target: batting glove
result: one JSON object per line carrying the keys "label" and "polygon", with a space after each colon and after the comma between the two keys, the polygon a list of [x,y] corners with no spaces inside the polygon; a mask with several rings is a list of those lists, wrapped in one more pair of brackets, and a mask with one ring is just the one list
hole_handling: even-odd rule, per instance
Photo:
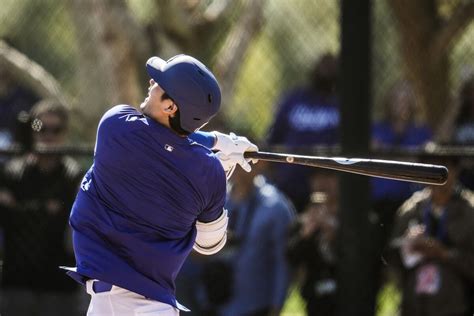
{"label": "batting glove", "polygon": [[217,152],[216,155],[220,162],[226,174],[226,178],[229,179],[232,175],[234,171],[236,166],[236,162],[228,156],[221,152]]}
{"label": "batting glove", "polygon": [[[255,159],[248,159],[244,158],[244,153],[248,151],[258,151],[258,147],[254,144],[250,142],[247,138],[242,136],[238,136],[232,132],[228,135],[216,131],[212,133],[216,136],[216,144],[210,149],[220,151],[217,155],[221,163],[227,175],[229,170],[231,175],[234,169],[236,164],[238,164],[247,172],[251,172],[251,167],[249,162],[255,163],[259,161]],[[231,176],[229,175],[226,177],[228,178]]]}

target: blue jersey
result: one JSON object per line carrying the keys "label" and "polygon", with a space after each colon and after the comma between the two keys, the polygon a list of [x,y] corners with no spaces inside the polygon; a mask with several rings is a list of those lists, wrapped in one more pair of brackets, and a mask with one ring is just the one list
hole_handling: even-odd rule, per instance
{"label": "blue jersey", "polygon": [[188,138],[179,136],[169,129],[127,105],[118,105],[104,115],[99,124],[93,165],[85,176],[71,212],[70,223],[73,229],[73,239],[78,273],[69,273],[76,279],[85,278],[98,279],[121,287],[155,300],[180,307],[175,298],[175,279],[184,261],[192,249],[196,234],[195,221],[209,222],[217,219],[222,213],[225,201],[226,177],[220,162],[210,150]]}
{"label": "blue jersey", "polygon": [[338,101],[334,98],[325,99],[308,89],[301,88],[292,92],[284,98],[278,107],[278,111],[269,133],[267,140],[269,144],[285,145],[287,147],[295,147],[321,145],[334,145],[338,143],[339,139],[339,127],[340,117],[338,105]]}
{"label": "blue jersey", "polygon": [[[269,133],[267,141],[271,145],[283,145],[288,149],[295,148],[300,150],[309,146],[325,145],[328,146],[337,144],[339,141],[339,128],[340,118],[338,102],[337,98],[323,98],[314,91],[308,88],[299,88],[289,93],[278,106],[278,111]],[[283,164],[275,168],[272,179],[276,186],[286,194],[300,211],[310,195],[310,182],[311,168],[306,166]]]}

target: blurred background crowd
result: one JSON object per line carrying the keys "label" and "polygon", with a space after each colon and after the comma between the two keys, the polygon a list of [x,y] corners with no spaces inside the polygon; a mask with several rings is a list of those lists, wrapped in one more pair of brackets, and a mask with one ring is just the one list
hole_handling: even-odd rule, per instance
{"label": "blurred background crowd", "polygon": [[[103,113],[113,105],[124,103],[138,106],[146,94],[147,80],[143,65],[149,56],[156,55],[167,58],[179,53],[190,54],[205,62],[216,74],[223,92],[222,110],[205,129],[245,135],[265,150],[320,155],[341,154],[343,104],[340,87],[345,68],[352,60],[341,60],[342,2],[329,0],[201,0],[66,0],[3,0],[0,16],[0,315],[84,315],[88,296],[57,268],[61,265],[74,265],[68,220],[70,208],[84,172],[91,162],[97,123]],[[341,237],[341,215],[353,211],[346,205],[339,172],[259,161],[250,174],[238,169],[228,183],[229,236],[226,248],[217,255],[207,258],[194,253],[186,262],[177,281],[178,300],[193,310],[189,315],[342,315],[340,306],[354,304],[354,297],[339,289],[352,281],[359,291],[370,291],[371,298],[364,303],[373,315],[474,315],[474,147],[474,2],[469,0],[370,0],[370,113],[369,136],[370,152],[356,152],[371,157],[442,164],[450,168],[448,183],[439,187],[382,179],[370,178],[366,212],[358,215],[368,222],[366,266],[370,267],[370,284],[357,284],[357,277],[341,273],[341,268],[353,264],[341,261],[341,253],[346,253],[360,236]]]}

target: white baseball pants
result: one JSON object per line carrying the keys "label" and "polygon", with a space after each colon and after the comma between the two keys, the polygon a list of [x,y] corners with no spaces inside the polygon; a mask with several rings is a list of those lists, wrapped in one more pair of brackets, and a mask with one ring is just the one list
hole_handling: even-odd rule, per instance
{"label": "white baseball pants", "polygon": [[112,286],[111,290],[107,292],[95,293],[93,289],[93,282],[96,280],[87,280],[86,285],[87,292],[91,297],[90,305],[87,312],[87,316],[150,316],[154,315],[161,316],[179,316],[179,310],[171,305],[148,299],[143,296],[117,286]]}

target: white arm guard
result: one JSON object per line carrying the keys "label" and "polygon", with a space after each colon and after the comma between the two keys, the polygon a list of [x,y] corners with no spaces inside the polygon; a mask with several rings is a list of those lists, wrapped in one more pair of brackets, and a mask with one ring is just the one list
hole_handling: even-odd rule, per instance
{"label": "white arm guard", "polygon": [[195,241],[193,248],[198,252],[204,255],[211,255],[216,253],[221,250],[224,246],[226,242],[227,238],[226,229],[227,231],[228,219],[227,211],[228,210],[224,209],[222,214],[219,218],[214,221],[207,223],[197,221],[196,224],[197,233]]}

